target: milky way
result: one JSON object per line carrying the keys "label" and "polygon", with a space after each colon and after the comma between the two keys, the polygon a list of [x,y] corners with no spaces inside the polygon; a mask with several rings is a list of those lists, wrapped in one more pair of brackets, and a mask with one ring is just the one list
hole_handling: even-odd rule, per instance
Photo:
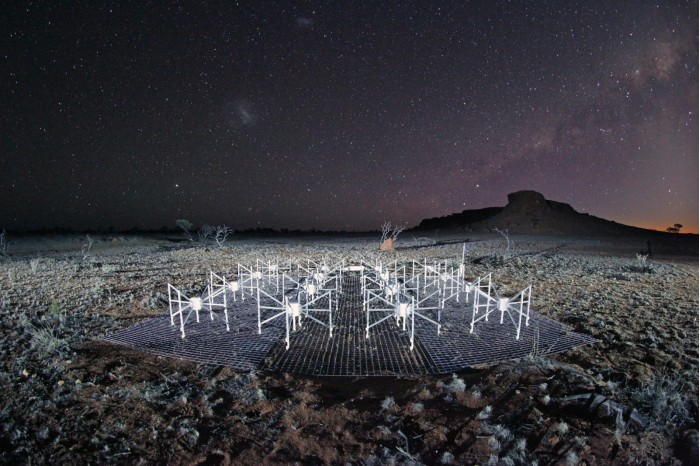
{"label": "milky way", "polygon": [[254,227],[350,230],[376,229],[386,220],[414,225],[424,218],[506,203],[507,193],[529,188],[584,212],[633,225],[661,228],[680,222],[687,231],[698,231],[698,2],[415,2],[310,2],[188,3],[161,6],[161,2],[46,2],[8,7],[3,26],[2,132],[0,166],[0,227],[27,229],[51,227],[114,229],[172,227],[179,217],[196,223],[226,224],[235,229]]}

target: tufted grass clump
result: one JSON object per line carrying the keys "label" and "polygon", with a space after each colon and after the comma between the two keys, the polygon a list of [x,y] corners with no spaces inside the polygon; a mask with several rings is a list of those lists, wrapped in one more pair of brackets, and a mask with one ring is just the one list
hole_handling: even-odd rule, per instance
{"label": "tufted grass clump", "polygon": [[670,375],[664,372],[657,374],[647,383],[638,388],[628,390],[629,395],[637,409],[648,418],[649,426],[652,430],[669,431],[675,426],[681,426],[689,420],[689,414],[683,394],[686,384],[680,374]]}

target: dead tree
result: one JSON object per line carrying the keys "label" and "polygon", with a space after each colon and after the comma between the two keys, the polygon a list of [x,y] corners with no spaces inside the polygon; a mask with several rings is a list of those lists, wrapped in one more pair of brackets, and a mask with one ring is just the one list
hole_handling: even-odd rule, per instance
{"label": "dead tree", "polygon": [[394,250],[394,245],[397,239],[400,234],[405,228],[405,226],[395,226],[392,230],[392,226],[390,222],[385,222],[382,226],[382,235],[380,243],[380,251],[389,251]]}
{"label": "dead tree", "polygon": [[507,247],[506,251],[509,252],[511,249],[511,242],[508,229],[500,230],[497,228],[495,228],[495,231],[499,233],[506,241],[507,243]]}
{"label": "dead tree", "polygon": [[90,251],[93,244],[93,240],[91,238],[88,234],[85,235],[86,239],[86,240],[85,244],[84,242],[81,249],[83,260],[84,261],[88,259],[90,255]]}
{"label": "dead tree", "polygon": [[219,247],[222,247],[224,242],[226,241],[227,237],[231,232],[231,231],[228,226],[224,225],[222,226],[218,226],[216,227],[215,236],[214,236],[217,243]]}

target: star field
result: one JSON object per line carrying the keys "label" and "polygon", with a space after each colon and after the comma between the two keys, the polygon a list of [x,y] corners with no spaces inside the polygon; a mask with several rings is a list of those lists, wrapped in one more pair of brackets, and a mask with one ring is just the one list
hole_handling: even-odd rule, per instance
{"label": "star field", "polygon": [[240,229],[252,227],[335,230],[375,230],[386,220],[415,226],[421,219],[476,208],[505,205],[507,193],[530,188],[585,212],[622,223],[662,229],[675,223],[698,232],[698,6],[696,2],[454,2],[212,2],[167,4],[159,2],[24,2],[8,8],[3,23],[2,129],[0,171],[0,227],[25,229],[56,227],[108,229],[173,227],[177,218]]}

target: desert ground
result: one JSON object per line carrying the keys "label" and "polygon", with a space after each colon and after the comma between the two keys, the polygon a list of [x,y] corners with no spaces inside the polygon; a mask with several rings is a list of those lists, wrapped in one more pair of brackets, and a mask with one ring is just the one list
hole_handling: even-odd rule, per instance
{"label": "desert ground", "polygon": [[[503,464],[698,464],[698,236],[686,241],[652,245],[653,254],[643,264],[636,255],[648,246],[642,239],[512,236],[510,249],[500,235],[468,233],[419,238],[407,232],[398,238],[396,251],[379,253],[377,237],[230,237],[226,244],[188,242],[177,236],[95,235],[89,251],[83,235],[7,237],[7,255],[0,260],[0,310],[2,314],[0,357],[0,461],[7,464]],[[467,242],[467,278],[492,272],[499,285],[514,292],[532,283],[534,310],[595,338],[600,342],[555,355],[537,348],[526,358],[444,375],[403,378],[318,378],[260,371],[250,373],[158,356],[101,341],[101,337],[167,311],[166,283],[196,295],[210,271],[232,275],[238,263],[251,264],[258,258],[269,260],[338,258],[399,260],[445,259],[460,263],[463,242]]]}

